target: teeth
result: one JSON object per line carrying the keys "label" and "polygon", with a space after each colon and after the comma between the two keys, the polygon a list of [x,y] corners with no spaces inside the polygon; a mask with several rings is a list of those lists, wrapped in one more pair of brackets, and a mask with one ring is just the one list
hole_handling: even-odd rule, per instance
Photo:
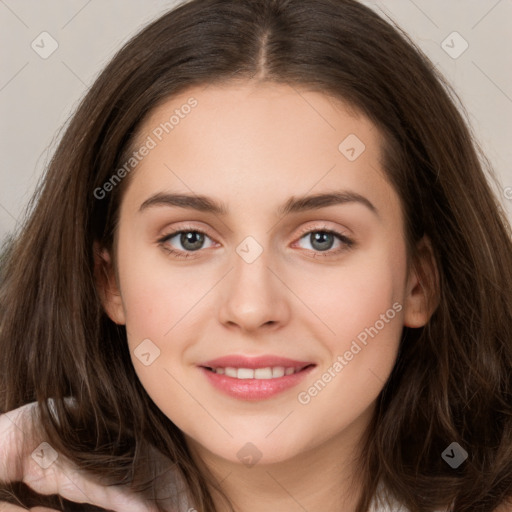
{"label": "teeth", "polygon": [[259,379],[271,379],[273,376],[272,368],[268,367],[266,368],[259,368],[254,370],[254,378]]}
{"label": "teeth", "polygon": [[275,367],[273,368],[272,369],[272,376],[273,378],[277,378],[281,377],[285,375],[285,368],[283,367]]}
{"label": "teeth", "polygon": [[281,366],[276,367],[270,367],[254,369],[244,368],[235,368],[231,367],[221,368],[214,368],[212,369],[215,373],[244,380],[245,379],[271,379],[291,375],[301,370],[303,368],[298,368],[290,367],[286,368]]}
{"label": "teeth", "polygon": [[237,376],[237,370],[234,368],[230,367],[226,367],[225,370],[225,375],[229,377],[233,377],[236,378]]}
{"label": "teeth", "polygon": [[254,377],[254,370],[252,369],[238,368],[236,377],[239,379],[253,379]]}

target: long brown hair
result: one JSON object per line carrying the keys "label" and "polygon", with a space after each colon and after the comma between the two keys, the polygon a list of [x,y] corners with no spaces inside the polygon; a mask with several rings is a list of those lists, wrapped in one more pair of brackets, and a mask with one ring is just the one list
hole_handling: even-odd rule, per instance
{"label": "long brown hair", "polygon": [[[131,483],[149,495],[157,474],[155,448],[181,471],[198,510],[214,512],[211,487],[218,487],[192,459],[181,431],[153,404],[138,379],[131,363],[124,326],[115,326],[102,309],[94,279],[94,241],[111,251],[123,192],[129,177],[100,200],[93,194],[124,164],[142,120],[160,103],[194,85],[225,83],[235,79],[283,83],[340,97],[375,123],[385,137],[385,170],[402,201],[409,255],[414,262],[417,241],[425,234],[430,239],[439,274],[439,305],[427,325],[418,329],[404,328],[396,364],[381,393],[360,461],[366,484],[356,512],[366,512],[379,481],[413,512],[430,511],[452,504],[456,512],[488,512],[512,496],[512,247],[510,227],[488,182],[495,179],[473,140],[455,95],[428,59],[401,31],[355,0],[194,0],[184,3],[149,25],[120,50],[89,90],[69,124],[35,197],[22,229],[8,247],[2,261],[0,307],[0,413],[37,399],[46,438],[55,449],[110,484]],[[467,461],[454,470],[440,456],[451,442],[458,442],[469,454]],[[78,405],[71,408],[63,398],[74,396]],[[52,397],[59,422],[47,406]]]}

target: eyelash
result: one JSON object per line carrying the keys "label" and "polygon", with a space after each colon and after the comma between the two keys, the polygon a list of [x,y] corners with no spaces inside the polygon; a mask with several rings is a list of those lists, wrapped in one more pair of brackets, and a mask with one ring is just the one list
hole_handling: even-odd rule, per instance
{"label": "eyelash", "polygon": [[[323,258],[336,256],[341,253],[352,249],[355,245],[354,241],[341,233],[325,227],[312,229],[308,228],[301,230],[298,240],[301,240],[306,234],[317,233],[325,233],[334,235],[344,246],[335,250],[321,251],[314,251],[314,258],[320,257]],[[169,254],[179,259],[185,259],[193,257],[194,253],[200,252],[202,250],[192,251],[182,251],[171,248],[165,243],[177,235],[184,233],[199,233],[208,237],[211,238],[205,231],[191,226],[186,226],[182,228],[165,235],[158,240],[159,245]]]}

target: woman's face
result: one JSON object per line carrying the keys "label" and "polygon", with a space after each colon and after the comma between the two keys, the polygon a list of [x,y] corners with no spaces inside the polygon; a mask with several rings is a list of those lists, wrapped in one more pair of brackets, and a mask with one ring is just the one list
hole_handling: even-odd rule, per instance
{"label": "woman's face", "polygon": [[249,84],[193,88],[156,108],[138,132],[136,166],[122,202],[117,240],[118,294],[109,295],[104,305],[113,320],[126,326],[133,364],[142,384],[158,407],[186,434],[188,440],[205,453],[239,463],[283,461],[334,440],[353,444],[368,423],[377,397],[393,367],[404,323],[414,328],[426,322],[419,297],[416,274],[407,272],[403,220],[399,198],[385,177],[381,161],[383,139],[374,124],[326,96],[285,85],[256,85]]}

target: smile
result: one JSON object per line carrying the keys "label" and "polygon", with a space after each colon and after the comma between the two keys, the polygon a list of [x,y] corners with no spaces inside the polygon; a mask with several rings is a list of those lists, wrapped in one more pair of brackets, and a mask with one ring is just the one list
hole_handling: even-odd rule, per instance
{"label": "smile", "polygon": [[245,380],[246,379],[258,379],[260,380],[280,378],[286,375],[287,376],[297,373],[304,369],[303,367],[298,368],[290,367],[277,366],[273,367],[269,367],[253,369],[249,368],[220,367],[216,368],[206,368],[220,375],[225,375],[228,377]]}
{"label": "smile", "polygon": [[296,386],[317,366],[313,363],[293,360],[275,356],[250,357],[234,355],[203,363],[199,368],[211,386],[216,390],[233,398],[252,401],[268,399]]}

